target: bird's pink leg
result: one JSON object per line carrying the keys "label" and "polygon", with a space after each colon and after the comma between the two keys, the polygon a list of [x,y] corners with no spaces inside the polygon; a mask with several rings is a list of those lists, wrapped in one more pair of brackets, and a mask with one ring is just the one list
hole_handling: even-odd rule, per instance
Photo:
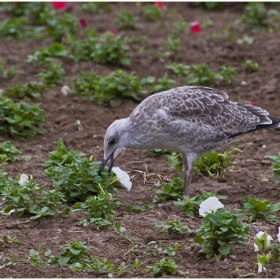
{"label": "bird's pink leg", "polygon": [[184,183],[184,196],[189,197],[190,191],[190,187],[192,176],[192,163],[190,160],[188,163],[188,159],[186,155],[182,153],[183,165]]}

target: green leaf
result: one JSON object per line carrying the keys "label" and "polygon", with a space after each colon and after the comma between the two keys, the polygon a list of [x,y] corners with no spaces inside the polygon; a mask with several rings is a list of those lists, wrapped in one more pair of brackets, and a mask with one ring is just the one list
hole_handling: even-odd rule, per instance
{"label": "green leaf", "polygon": [[70,257],[59,257],[58,262],[59,266],[61,266],[62,267],[67,265],[69,260],[70,260]]}
{"label": "green leaf", "polygon": [[195,242],[199,244],[203,244],[204,240],[201,235],[197,235],[195,239]]}
{"label": "green leaf", "polygon": [[223,255],[225,256],[229,254],[230,250],[231,249],[229,244],[223,244],[225,245],[221,245],[219,248],[219,252]]}

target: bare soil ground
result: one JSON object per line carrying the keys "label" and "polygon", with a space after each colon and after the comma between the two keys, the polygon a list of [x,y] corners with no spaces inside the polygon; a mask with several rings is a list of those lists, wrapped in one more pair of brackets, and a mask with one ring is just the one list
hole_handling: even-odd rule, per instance
{"label": "bare soil ground", "polygon": [[[73,3],[73,12],[77,17],[86,19],[89,26],[96,28],[100,34],[116,28],[116,14],[124,9],[139,15],[141,29],[120,33],[126,36],[146,36],[147,40],[141,43],[144,47],[142,53],[134,44],[129,54],[131,65],[123,70],[134,71],[140,77],[152,75],[158,78],[167,73],[166,64],[168,60],[158,57],[158,52],[164,50],[167,38],[172,29],[172,24],[181,17],[187,21],[212,19],[215,26],[204,28],[200,34],[189,33],[182,36],[182,50],[172,57],[172,61],[188,64],[205,63],[216,72],[223,65],[235,67],[239,73],[233,84],[216,84],[210,85],[226,92],[233,101],[253,102],[269,111],[272,116],[280,117],[279,83],[280,75],[280,40],[279,33],[254,33],[248,30],[246,34],[254,38],[256,43],[250,45],[240,44],[227,38],[214,40],[208,39],[212,33],[221,31],[242,15],[243,9],[241,3],[227,3],[223,9],[216,11],[206,11],[193,7],[188,3],[165,3],[167,11],[162,19],[152,23],[144,20],[137,5],[133,3],[112,3],[113,10],[112,14],[92,14],[83,12],[77,4]],[[0,141],[10,141],[25,155],[33,155],[30,161],[17,161],[6,166],[4,170],[11,175],[32,174],[36,182],[47,182],[47,188],[52,186],[41,165],[46,159],[50,151],[56,150],[57,139],[63,138],[67,148],[93,155],[95,161],[101,161],[103,157],[103,137],[107,128],[115,119],[127,117],[138,104],[125,101],[120,107],[112,108],[108,105],[101,106],[72,96],[62,96],[61,87],[55,89],[45,93],[40,102],[47,115],[46,134],[22,141],[13,139],[1,132]],[[256,270],[256,253],[253,248],[253,241],[256,231],[251,228],[247,247],[236,247],[236,253],[218,260],[214,257],[208,260],[199,254],[199,248],[189,249],[195,244],[193,235],[188,234],[180,238],[174,239],[168,236],[158,236],[154,225],[160,221],[179,220],[192,229],[197,229],[200,223],[199,219],[186,218],[180,208],[171,204],[142,213],[131,213],[122,208],[116,211],[115,222],[120,222],[133,241],[138,241],[146,244],[151,241],[161,241],[163,247],[174,246],[177,241],[181,243],[175,259],[179,269],[186,273],[186,277],[202,278],[226,278],[237,277],[236,267],[242,276],[253,272],[252,277],[261,277]],[[134,262],[134,257],[128,253],[132,244],[114,231],[113,226],[98,231],[92,227],[76,227],[81,217],[77,212],[63,218],[53,217],[31,221],[28,217],[0,216],[0,236],[15,236],[22,240],[20,244],[6,244],[1,250],[5,256],[11,255],[17,259],[24,259],[32,248],[37,250],[40,245],[56,254],[60,252],[59,246],[75,240],[86,242],[96,248],[92,253],[100,258],[107,258],[117,266],[123,261],[129,264]],[[272,165],[267,156],[279,154],[280,129],[260,130],[243,136],[230,147],[237,147],[243,151],[235,156],[236,164],[223,182],[197,176],[193,179],[191,196],[199,195],[205,190],[229,197],[223,202],[228,210],[242,209],[244,196],[267,199],[273,202],[279,202],[278,185],[268,180],[273,178]],[[156,174],[161,174],[171,179],[177,172],[167,166],[167,155],[156,155],[146,151],[126,149],[117,159],[115,165],[131,174],[133,186],[130,192],[119,188],[116,195],[123,204],[141,205],[143,201],[153,202],[156,198],[153,191],[160,188],[159,184],[163,183]],[[0,78],[1,88],[6,88],[18,83],[32,81],[39,70],[25,61],[29,53],[51,43],[48,38],[41,42],[20,41],[12,39],[0,39],[0,56],[7,67],[18,66],[23,72],[8,80]],[[91,273],[73,273],[70,268],[36,267],[21,263],[1,269],[1,278],[19,277],[46,278],[54,277],[75,278],[107,277],[107,274]],[[65,84],[71,86],[71,79],[78,76],[79,72],[93,70],[99,74],[106,75],[119,67],[111,67],[92,62],[83,62],[76,64],[69,59],[63,59],[63,66],[66,72]],[[146,266],[153,265],[164,257],[139,254],[138,258],[142,263],[142,269],[128,269],[120,277],[132,278],[153,276],[146,272]],[[265,221],[257,221],[255,225],[261,230],[267,231],[276,239],[279,224],[273,225]],[[243,64],[247,58],[259,62],[259,71],[255,73],[246,73]],[[280,276],[280,265],[273,262],[269,268],[269,277],[276,278]],[[178,85],[185,85],[184,79],[174,76],[168,72],[169,77],[175,79]],[[75,124],[79,119],[84,129],[79,132]],[[235,35],[241,39],[244,32],[235,29]],[[280,12],[280,5],[276,4],[273,8]],[[148,181],[144,181],[144,173],[148,176]],[[176,9],[178,14],[172,14],[172,9]],[[2,12],[1,19],[8,17]]]}

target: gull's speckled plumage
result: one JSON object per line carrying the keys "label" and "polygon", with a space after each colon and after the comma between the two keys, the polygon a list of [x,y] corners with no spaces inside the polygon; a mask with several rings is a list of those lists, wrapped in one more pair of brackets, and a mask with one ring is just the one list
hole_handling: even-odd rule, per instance
{"label": "gull's speckled plumage", "polygon": [[189,187],[191,179],[192,169],[192,163],[197,160],[202,153],[232,142],[237,136],[263,128],[274,127],[279,127],[280,119],[270,117],[267,111],[255,106],[230,101],[227,94],[221,91],[206,87],[194,87],[184,86],[155,94],[147,98],[136,107],[128,118],[118,120],[111,124],[107,130],[104,141],[104,157],[102,170],[111,156],[111,167],[114,160],[124,147],[140,149],[155,148],[163,148],[181,152],[183,157],[185,186],[184,194],[189,196]]}

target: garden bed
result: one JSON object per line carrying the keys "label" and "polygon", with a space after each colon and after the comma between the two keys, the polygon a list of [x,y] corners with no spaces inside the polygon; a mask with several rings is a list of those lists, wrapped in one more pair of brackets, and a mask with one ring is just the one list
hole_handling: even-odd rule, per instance
{"label": "garden bed", "polygon": [[[103,157],[103,138],[107,128],[114,120],[129,116],[138,103],[128,98],[123,100],[121,106],[113,107],[107,102],[101,105],[71,94],[65,95],[60,91],[63,85],[74,88],[73,81],[83,71],[92,71],[105,78],[120,69],[129,73],[134,72],[140,80],[152,75],[157,80],[166,75],[175,82],[172,87],[186,85],[186,77],[178,77],[167,67],[167,63],[174,62],[191,65],[204,63],[218,74],[221,66],[234,67],[237,74],[233,82],[218,80],[211,81],[206,85],[226,92],[231,100],[255,104],[270,112],[271,116],[280,117],[279,85],[280,73],[279,32],[253,32],[251,28],[247,29],[235,28],[233,23],[244,15],[244,5],[240,3],[227,3],[219,9],[209,11],[189,3],[164,3],[163,16],[155,21],[145,20],[142,10],[145,3],[110,3],[111,13],[93,13],[81,9],[82,3],[68,3],[72,8],[71,13],[79,19],[85,19],[87,27],[83,22],[77,27],[77,35],[82,37],[83,28],[95,28],[98,35],[112,32],[124,37],[134,38],[127,53],[130,61],[129,65],[110,65],[93,61],[83,61],[75,62],[68,56],[54,59],[60,62],[65,72],[63,82],[47,89],[39,99],[24,97],[24,101],[34,104],[40,103],[46,114],[45,134],[38,134],[32,138],[14,139],[5,132],[0,133],[1,142],[9,141],[21,151],[21,156],[31,156],[31,160],[19,160],[4,166],[4,171],[11,176],[26,174],[33,177],[35,182],[47,189],[53,188],[52,182],[44,172],[42,165],[48,157],[50,152],[57,149],[57,141],[62,138],[67,149],[85,153],[87,157],[93,156],[95,161],[101,161]],[[179,269],[185,273],[185,277],[202,278],[227,278],[248,275],[252,277],[265,277],[257,272],[256,260],[257,254],[254,250],[253,241],[258,229],[269,233],[276,242],[279,223],[273,224],[265,220],[255,220],[254,227],[250,226],[249,237],[246,241],[247,247],[233,246],[234,252],[225,257],[218,256],[207,259],[199,252],[200,246],[195,243],[195,233],[190,233],[180,236],[159,235],[155,223],[178,220],[194,231],[199,227],[202,219],[187,217],[179,207],[169,204],[139,213],[126,211],[126,205],[142,206],[144,202],[152,205],[158,200],[154,191],[162,188],[159,184],[168,182],[177,174],[174,168],[168,167],[166,154],[156,154],[146,150],[136,150],[126,149],[116,158],[115,165],[128,172],[132,181],[132,188],[130,192],[119,187],[114,195],[124,206],[116,209],[114,223],[120,223],[125,229],[125,237],[111,225],[99,230],[93,225],[82,227],[76,225],[83,217],[83,212],[75,212],[62,217],[52,216],[30,221],[30,215],[1,215],[1,238],[5,236],[17,237],[21,243],[3,242],[0,248],[4,256],[15,263],[1,269],[2,278],[18,277],[37,278],[63,277],[68,278],[108,277],[108,273],[97,271],[73,272],[69,267],[35,266],[27,261],[30,249],[38,251],[40,246],[44,249],[51,249],[55,256],[61,252],[60,246],[77,240],[96,247],[90,253],[100,259],[107,259],[118,268],[123,261],[127,266],[119,276],[128,278],[153,277],[152,273],[146,271],[162,259],[174,259]],[[222,179],[209,179],[195,174],[191,187],[191,196],[201,195],[203,190],[228,197],[222,201],[227,210],[243,209],[245,196],[268,200],[275,204],[279,201],[278,184],[272,182],[273,176],[272,163],[268,157],[279,154],[280,128],[259,131],[242,136],[233,145],[218,150],[224,151],[236,147],[243,151],[234,155],[235,165],[230,166],[228,176]],[[1,89],[4,90],[17,84],[22,84],[37,80],[36,76],[42,67],[25,62],[30,54],[43,47],[49,47],[53,41],[53,37],[47,36],[42,41],[0,38],[0,56],[5,68],[18,67],[20,71],[10,78],[0,77]],[[189,23],[197,20],[206,24],[199,33],[191,32],[188,26],[180,35],[180,50],[169,55],[158,55],[167,51],[167,38],[180,18]],[[125,10],[139,17],[139,27],[135,30],[118,30],[116,25],[118,12]],[[280,265],[272,260],[269,269],[269,277],[276,278],[280,275]],[[159,250],[169,247],[174,247],[176,243],[180,244],[175,256],[159,254]],[[244,64],[247,59],[259,63],[259,69],[255,72],[247,71]],[[152,240],[154,255],[140,248],[140,243],[147,246]],[[13,17],[9,12],[3,10],[0,14],[1,20]],[[142,264],[139,268],[131,266],[137,257]],[[242,39],[245,34],[254,39],[252,44]],[[267,8],[280,11],[280,5],[276,4]],[[132,250],[132,243],[139,245],[138,250]],[[117,276],[119,271],[115,270],[112,275]],[[278,211],[275,215],[280,218]]]}

